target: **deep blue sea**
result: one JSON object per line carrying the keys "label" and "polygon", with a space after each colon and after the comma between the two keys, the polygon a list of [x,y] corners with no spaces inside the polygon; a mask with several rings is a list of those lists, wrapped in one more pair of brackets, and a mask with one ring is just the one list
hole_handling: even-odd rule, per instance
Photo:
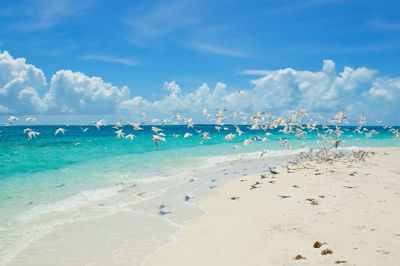
{"label": "deep blue sea", "polygon": [[[324,142],[316,133],[324,134],[322,129],[309,132],[300,139],[294,134],[283,134],[280,128],[268,131],[272,135],[266,136],[264,130],[250,130],[248,125],[239,126],[244,133],[225,143],[224,138],[228,133],[235,133],[235,126],[225,125],[225,130],[217,131],[213,125],[195,125],[193,129],[188,129],[186,125],[167,125],[162,127],[166,142],[160,141],[157,149],[152,139],[151,126],[142,126],[144,130],[136,131],[130,126],[122,127],[124,133],[136,135],[133,141],[129,139],[117,139],[115,129],[110,126],[104,126],[99,130],[93,126],[42,126],[32,125],[28,127],[41,134],[30,140],[24,130],[28,126],[0,126],[0,256],[6,256],[10,246],[17,245],[23,227],[31,228],[24,234],[39,235],[46,226],[47,219],[58,225],[63,222],[51,219],[63,212],[72,213],[77,217],[87,210],[85,202],[106,200],[115,196],[115,186],[120,185],[123,190],[124,184],[130,185],[138,180],[162,180],[163,173],[183,167],[191,167],[209,163],[208,159],[266,150],[284,151],[297,150],[303,147],[314,148],[333,145],[329,142]],[[366,133],[374,129],[377,133],[368,137],[364,134],[354,132],[355,127],[341,127],[344,132],[340,137],[342,147],[400,147],[400,141],[394,138],[394,134],[383,127],[364,127]],[[249,145],[243,146],[244,139],[256,136],[260,138]],[[210,139],[205,141],[197,131],[210,132]],[[287,140],[291,147],[282,147],[279,141],[280,137]],[[66,128],[65,134],[59,133],[56,137],[55,132],[58,127]],[[194,135],[187,138],[182,137],[188,132]],[[40,223],[41,228],[31,229]],[[264,137],[268,138],[263,143],[260,139]],[[85,132],[80,128],[90,128]]]}

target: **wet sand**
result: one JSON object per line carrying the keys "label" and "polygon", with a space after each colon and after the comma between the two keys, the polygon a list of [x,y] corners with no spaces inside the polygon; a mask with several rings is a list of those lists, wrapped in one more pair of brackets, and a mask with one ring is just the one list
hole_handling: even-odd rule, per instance
{"label": "wet sand", "polygon": [[[255,175],[240,177],[217,188],[216,194],[206,198],[200,203],[200,207],[207,213],[201,217],[184,223],[184,230],[177,236],[178,240],[158,250],[146,261],[145,265],[313,265],[330,264],[353,265],[397,265],[400,258],[400,216],[398,212],[400,205],[400,148],[381,148],[373,149],[376,153],[365,160],[350,162],[344,158],[328,163],[306,162],[289,171],[284,167],[274,169],[280,173],[272,176],[269,171]],[[317,248],[312,247],[317,240],[324,245]]]}

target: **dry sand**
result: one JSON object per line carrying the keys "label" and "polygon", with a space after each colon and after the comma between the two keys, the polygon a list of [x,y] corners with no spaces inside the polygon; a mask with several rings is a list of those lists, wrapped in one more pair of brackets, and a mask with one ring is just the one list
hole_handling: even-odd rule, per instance
{"label": "dry sand", "polygon": [[[342,265],[400,265],[400,149],[396,148],[373,149],[378,153],[361,162],[349,162],[342,160],[332,163],[303,163],[302,167],[287,174],[287,168],[277,168],[278,174],[273,178],[267,173],[267,178],[261,179],[260,175],[248,176],[230,182],[219,188],[216,194],[204,200],[199,206],[207,212],[204,216],[186,223],[185,227],[179,236],[180,240],[163,248],[150,257],[145,265],[310,265],[333,264],[340,261],[345,261]],[[321,255],[321,250],[330,249],[333,254]],[[324,244],[319,248],[312,247],[316,240]],[[249,188],[257,182],[261,182],[254,190]],[[306,258],[297,260],[293,259],[297,254]]]}

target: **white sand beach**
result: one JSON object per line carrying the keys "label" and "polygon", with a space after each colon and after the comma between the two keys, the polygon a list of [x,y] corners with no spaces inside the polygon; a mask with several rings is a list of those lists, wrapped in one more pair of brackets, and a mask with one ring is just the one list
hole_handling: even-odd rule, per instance
{"label": "white sand beach", "polygon": [[[219,188],[216,194],[207,198],[201,202],[200,207],[207,213],[199,218],[185,223],[184,228],[178,236],[179,240],[161,249],[147,260],[146,265],[314,265],[331,264],[356,265],[398,265],[400,258],[400,216],[398,212],[400,204],[400,148],[380,148],[372,150],[376,152],[365,160],[350,162],[343,158],[330,163],[303,163],[301,167],[288,171],[284,166],[276,169],[279,173],[272,178],[269,173],[264,173],[266,178],[261,179],[259,174],[236,179]],[[315,241],[322,243],[321,247],[313,248]],[[260,182],[255,189],[250,189],[256,182]],[[299,260],[294,259],[297,255],[301,255]],[[323,250],[329,254],[320,255]]]}

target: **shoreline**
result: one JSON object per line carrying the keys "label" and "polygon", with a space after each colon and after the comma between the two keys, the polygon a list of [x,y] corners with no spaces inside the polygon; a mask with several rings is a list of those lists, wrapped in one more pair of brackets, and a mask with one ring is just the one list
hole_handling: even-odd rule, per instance
{"label": "shoreline", "polygon": [[[102,250],[105,254],[112,249],[123,257],[125,262],[130,261],[136,261],[131,265],[140,265],[141,261],[139,258],[148,256],[157,248],[170,242],[170,237],[176,234],[181,224],[188,220],[196,219],[204,213],[196,204],[203,199],[215,193],[215,188],[239,176],[256,173],[262,170],[262,164],[273,166],[289,160],[302,150],[285,150],[281,151],[271,150],[261,159],[258,152],[243,153],[228,155],[214,156],[210,158],[204,158],[204,165],[192,169],[192,172],[181,172],[188,167],[184,166],[179,172],[179,177],[172,174],[171,179],[167,178],[158,180],[146,179],[134,182],[136,185],[132,186],[131,182],[124,188],[117,189],[122,197],[123,203],[115,212],[97,217],[81,219],[74,219],[64,224],[60,224],[31,242],[9,260],[5,257],[2,259],[7,259],[6,265],[38,265],[40,260],[43,265],[52,265],[62,263],[62,265],[74,265],[69,262],[68,257],[75,257],[88,262],[99,259],[98,263],[102,264],[102,259],[111,263],[117,263],[109,260],[98,254],[98,250]],[[166,191],[158,190],[156,194],[152,193],[141,195],[145,187],[160,186],[159,182],[173,182],[175,185],[165,187]],[[121,238],[132,246],[145,246],[145,254],[132,255],[129,250],[119,244]],[[101,210],[112,207],[114,200],[110,201],[91,202],[88,207]],[[125,194],[130,200],[133,195],[136,199],[134,204],[124,200]],[[143,235],[139,228],[151,233],[151,235]],[[137,238],[145,238],[149,241],[135,242]],[[159,229],[153,231],[149,230],[149,225]],[[194,198],[186,199],[186,195],[192,195],[194,192]],[[103,245],[105,238],[109,239],[110,243]],[[51,253],[43,250],[51,247]],[[57,217],[67,214],[53,214]],[[114,222],[118,224],[119,228],[113,226]],[[74,246],[80,246],[80,248],[74,250]],[[86,254],[81,253],[81,250],[86,250]],[[145,221],[149,224],[144,224],[139,221]],[[61,205],[57,201],[55,205]]]}
{"label": "shoreline", "polygon": [[[225,160],[222,156],[209,171],[202,172],[202,178],[208,178],[219,175],[216,181],[207,181],[204,187],[208,192],[202,196],[192,199],[184,205],[193,205],[198,211],[186,216],[186,218],[170,216],[180,212],[185,212],[185,209],[173,209],[173,204],[164,211],[173,213],[161,217],[156,212],[165,210],[158,209],[158,205],[145,205],[140,208],[136,208],[132,206],[127,206],[126,212],[117,213],[98,219],[92,219],[59,227],[52,233],[34,242],[6,265],[38,265],[39,261],[43,265],[51,265],[55,263],[63,265],[74,265],[73,261],[68,260],[68,255],[95,265],[102,265],[106,263],[118,263],[124,265],[175,265],[168,264],[168,259],[158,264],[151,263],[171,247],[178,245],[185,240],[185,231],[189,228],[210,216],[209,205],[217,205],[215,200],[228,188],[242,179],[250,179],[258,182],[260,174],[265,174],[268,166],[279,165],[290,160],[290,155],[278,156],[276,152],[272,150],[267,165],[263,164],[263,160],[253,158],[255,153],[250,156],[246,155],[234,155],[235,159]],[[145,256],[135,253],[128,247],[140,245],[140,242],[133,241],[137,236],[142,237],[135,226],[136,219],[141,219],[159,230],[151,231],[156,235],[163,231],[162,236],[149,242],[141,242],[148,246]],[[339,149],[345,152],[356,149],[381,151],[386,150],[400,151],[400,148],[372,148],[351,147]],[[280,182],[281,166],[277,168],[280,173],[274,180]],[[105,239],[110,237],[110,233],[114,238],[107,243],[103,245]],[[113,261],[109,258],[114,252],[119,254]],[[242,203],[243,197],[237,200],[228,200],[232,202]],[[53,248],[51,253],[46,253],[45,248]],[[215,189],[208,189],[209,185],[217,185]],[[160,224],[161,220],[167,223],[167,227]],[[244,187],[240,187],[237,193],[242,193]],[[166,198],[161,197],[159,204],[164,202]],[[154,209],[156,213],[149,213],[148,209]],[[63,260],[54,260],[58,257],[64,256]],[[73,249],[78,242],[80,249]],[[256,188],[254,192],[262,191],[262,188]],[[239,183],[249,185],[249,181]],[[96,261],[92,256],[97,253]],[[267,178],[262,181],[273,181]],[[144,261],[138,260],[141,255]],[[59,239],[63,239],[64,243],[60,243]],[[110,254],[110,248],[115,250]],[[187,181],[181,185],[188,185]],[[279,162],[284,157],[284,161]],[[224,174],[229,172],[229,176]],[[236,172],[236,176],[231,175]],[[192,245],[188,242],[187,246]],[[222,171],[217,173],[218,169]],[[177,190],[172,192],[177,193]]]}
{"label": "shoreline", "polygon": [[[327,163],[304,162],[304,168],[289,173],[281,166],[276,169],[280,173],[274,178],[267,177],[260,182],[260,174],[249,176],[245,182],[238,179],[229,181],[218,189],[216,193],[201,201],[199,205],[205,212],[203,216],[185,223],[182,231],[175,237],[180,240],[169,243],[152,254],[142,265],[227,265],[244,265],[243,263],[254,265],[317,265],[322,263],[352,265],[393,265],[400,257],[396,252],[400,245],[400,220],[396,217],[395,210],[400,204],[400,168],[395,165],[400,156],[400,149],[396,147],[391,148],[359,148],[363,150],[376,151],[376,154],[366,158],[365,162],[360,161],[344,164],[338,161]],[[327,243],[320,248],[312,248],[315,241]],[[249,185],[261,182],[257,189],[249,190]],[[323,255],[319,253],[326,249],[332,250],[332,254]],[[306,259],[293,260],[298,254]],[[382,218],[376,219],[375,215],[382,212]],[[385,190],[393,193],[388,195]],[[273,185],[267,181],[274,181]]]}

